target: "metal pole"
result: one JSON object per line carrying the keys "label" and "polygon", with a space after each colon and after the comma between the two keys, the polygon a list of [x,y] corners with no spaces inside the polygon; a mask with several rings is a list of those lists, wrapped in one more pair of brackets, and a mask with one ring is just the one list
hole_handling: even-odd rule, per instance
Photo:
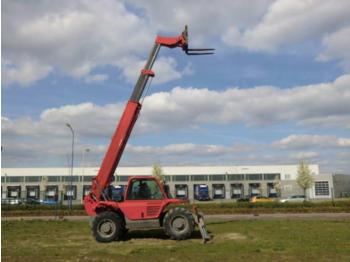
{"label": "metal pole", "polygon": [[89,148],[85,148],[82,152],[82,165],[81,163],[82,168],[81,189],[82,194],[81,195],[81,203],[83,203],[84,193],[84,181],[85,171],[84,173],[85,165],[85,153],[91,152]]}
{"label": "metal pole", "polygon": [[74,159],[74,143],[75,135],[74,130],[70,124],[68,123],[66,123],[66,126],[71,130],[72,134],[72,143],[71,160],[71,172],[70,176],[69,193],[68,200],[69,210],[72,211],[72,192],[73,185],[72,187],[73,181],[73,177]]}

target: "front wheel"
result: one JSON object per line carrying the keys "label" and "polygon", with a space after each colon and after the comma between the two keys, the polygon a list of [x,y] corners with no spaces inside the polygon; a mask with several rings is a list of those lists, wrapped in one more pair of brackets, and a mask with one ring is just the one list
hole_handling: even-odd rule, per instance
{"label": "front wheel", "polygon": [[165,232],[171,239],[178,240],[182,240],[190,238],[194,230],[195,223],[192,214],[187,210],[184,208],[176,207],[169,210],[164,217],[163,224]]}
{"label": "front wheel", "polygon": [[108,211],[106,211],[97,215],[94,219],[92,224],[92,228],[93,234],[97,242],[110,242],[114,240],[119,240],[123,233],[122,226],[122,219],[117,213]]}

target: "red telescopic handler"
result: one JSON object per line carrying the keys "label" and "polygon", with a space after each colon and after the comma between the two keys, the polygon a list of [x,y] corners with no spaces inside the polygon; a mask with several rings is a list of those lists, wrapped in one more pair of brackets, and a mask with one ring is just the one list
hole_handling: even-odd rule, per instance
{"label": "red telescopic handler", "polygon": [[206,230],[203,217],[197,210],[194,205],[191,211],[183,207],[189,201],[173,198],[171,197],[168,187],[156,177],[150,176],[133,176],[128,179],[128,184],[121,199],[117,200],[113,199],[109,190],[114,179],[114,174],[134,125],[142,106],[140,100],[142,96],[149,79],[155,76],[152,68],[161,47],[175,48],[179,47],[188,55],[205,55],[214,54],[214,49],[210,48],[200,49],[190,49],[188,46],[188,32],[186,26],[184,31],[179,36],[173,37],[167,37],[157,36],[145,66],[141,71],[140,75],[129,100],[126,105],[117,127],[97,175],[92,181],[91,192],[84,199],[84,204],[87,214],[92,217],[92,231],[95,238],[98,242],[109,242],[121,239],[128,230],[126,226],[126,221],[158,220],[160,226],[164,228],[165,232],[171,239],[178,240],[182,240],[190,238],[196,225],[199,227],[204,243],[211,239]]}

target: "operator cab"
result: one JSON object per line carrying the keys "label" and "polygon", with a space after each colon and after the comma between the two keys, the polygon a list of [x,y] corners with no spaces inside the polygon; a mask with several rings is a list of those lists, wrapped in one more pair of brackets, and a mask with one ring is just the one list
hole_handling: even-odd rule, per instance
{"label": "operator cab", "polygon": [[162,192],[157,182],[153,179],[134,179],[129,182],[128,190],[126,198],[126,200],[159,200],[164,199],[163,193]]}

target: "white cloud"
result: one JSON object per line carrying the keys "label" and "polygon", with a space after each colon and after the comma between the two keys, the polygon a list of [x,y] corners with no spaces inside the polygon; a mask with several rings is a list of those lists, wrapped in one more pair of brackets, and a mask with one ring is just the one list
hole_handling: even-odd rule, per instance
{"label": "white cloud", "polygon": [[[145,63],[143,58],[147,55],[157,31],[162,26],[149,26],[154,23],[146,20],[143,16],[138,16],[127,9],[122,1],[104,0],[91,3],[83,0],[73,1],[61,1],[53,3],[46,0],[33,2],[4,1],[3,6],[3,25],[2,30],[4,35],[2,44],[4,85],[8,85],[16,83],[25,86],[32,84],[41,79],[47,77],[50,72],[60,72],[76,78],[84,78],[87,83],[97,82],[106,80],[106,76],[102,74],[94,74],[93,69],[110,64],[120,69],[127,81],[134,83]],[[170,57],[160,57],[155,64],[154,69],[156,73],[155,84],[160,84],[169,81],[179,79],[184,75],[193,71],[187,70],[182,72],[176,69],[177,63],[175,59]],[[176,30],[176,35],[182,29]]]}
{"label": "white cloud", "polygon": [[[151,45],[154,31],[150,30],[145,21],[127,10],[122,2],[109,0],[89,2],[84,0],[76,1],[59,1],[55,2],[43,0],[34,2],[18,1],[3,1],[2,6],[2,54],[4,59],[14,66],[4,68],[3,73],[10,76],[5,84],[16,82],[27,85],[45,77],[54,69],[75,77],[88,76],[95,67],[106,65],[116,65],[119,60],[132,55],[144,54]],[[21,69],[21,73],[13,73],[13,67]],[[28,78],[28,71],[34,72],[31,78]],[[28,61],[36,62],[28,65]]]}
{"label": "white cloud", "polygon": [[[152,70],[154,71],[155,77],[152,83],[157,84],[161,84],[170,81],[182,78],[183,73],[178,71],[176,68],[177,67],[177,63],[175,59],[171,57],[159,57],[156,61]],[[135,57],[134,58],[130,58],[119,61],[118,64],[123,70],[123,74],[127,81],[131,83],[135,83],[140,74],[141,70],[145,67],[146,60],[140,60]]]}
{"label": "white cloud", "polygon": [[233,24],[244,27],[252,25],[257,22],[267,9],[272,0],[253,0],[249,1],[231,0],[221,0],[217,2],[205,0],[190,1],[182,0],[175,1],[165,0],[154,0],[150,3],[146,1],[138,0],[127,1],[142,9],[147,17],[151,26],[165,32],[178,32],[183,29],[184,25],[189,25],[190,35],[190,40],[192,44],[197,44],[209,41],[209,37],[218,37],[224,32],[228,26]]}
{"label": "white cloud", "polygon": [[[162,92],[153,94],[147,97],[144,102],[143,118],[137,126],[145,130],[156,130],[165,127],[179,127],[188,128],[197,124],[204,123],[226,124],[229,123],[243,123],[250,126],[257,125],[277,124],[290,121],[300,124],[312,123],[314,119],[318,120],[323,118],[325,123],[328,118],[335,118],[339,117],[350,120],[350,107],[349,103],[350,95],[350,75],[345,75],[330,83],[318,84],[306,86],[301,86],[288,89],[282,89],[274,87],[257,87],[245,89],[231,88],[224,91],[217,91],[205,89],[189,88],[186,89],[178,87],[173,89],[169,92]],[[330,125],[347,128],[349,121],[339,122],[331,121]]]}
{"label": "white cloud", "polygon": [[245,152],[253,149],[248,146],[236,145],[229,147],[220,145],[210,144],[202,145],[190,143],[183,144],[172,144],[164,146],[159,147],[145,146],[135,146],[129,145],[126,150],[130,153],[142,154],[163,155],[165,154],[170,155],[184,155],[182,154],[191,155],[219,155],[232,153],[237,152]]}
{"label": "white cloud", "polygon": [[[321,62],[339,58],[343,67],[348,70],[349,66],[347,29],[350,23],[349,4],[348,0],[339,0],[336,5],[330,1],[311,0],[307,1],[279,0],[275,1],[269,0],[239,1],[223,0],[218,4],[212,1],[169,1],[155,0],[150,3],[138,0],[126,1],[103,0],[90,2],[82,0],[74,1],[63,0],[55,2],[43,0],[33,2],[12,0],[2,3],[3,35],[2,47],[3,63],[12,66],[3,66],[4,84],[18,83],[22,85],[29,85],[45,77],[52,72],[60,72],[78,78],[93,78],[93,69],[107,65],[115,66],[123,72],[125,78],[130,81],[136,78],[137,70],[131,66],[136,65],[141,69],[144,65],[140,61],[145,57],[157,32],[171,32],[177,35],[186,23],[190,25],[190,44],[210,45],[220,39],[229,46],[245,48],[249,50],[273,52],[286,45],[311,41],[322,41],[325,48],[318,58]],[[162,83],[180,78],[185,73],[176,69],[176,60],[165,56],[158,63],[158,73],[154,83]]]}
{"label": "white cloud", "polygon": [[331,34],[326,36],[323,40],[323,45],[325,46],[325,50],[316,58],[320,61],[328,61],[333,59],[337,59],[341,61],[341,64],[346,71],[350,71],[350,47],[349,49],[350,43],[350,26],[341,29]]}
{"label": "white cloud", "polygon": [[90,75],[85,78],[85,82],[89,84],[102,82],[107,80],[108,79],[108,75],[104,74],[97,74],[93,75]]}
{"label": "white cloud", "polygon": [[36,81],[41,79],[45,77],[52,71],[52,67],[47,65],[39,64],[33,61],[29,62],[28,61],[24,61],[17,65],[12,63],[8,61],[3,61],[2,66],[2,80],[5,85],[8,85],[13,83],[17,83],[23,86],[27,86]]}
{"label": "white cloud", "polygon": [[[350,75],[344,75],[333,82],[283,89],[275,87],[230,88],[223,91],[218,91],[206,89],[177,87],[167,92],[154,93],[145,98],[142,110],[135,127],[133,135],[162,133],[171,130],[197,130],[209,124],[215,129],[220,125],[224,130],[226,124],[244,124],[250,126],[269,125],[273,128],[284,123],[296,123],[302,125],[322,126],[331,118],[329,125],[344,129],[349,128],[349,122],[338,122],[333,119],[350,119]],[[21,164],[38,165],[51,159],[57,165],[65,165],[70,146],[71,133],[65,125],[68,121],[74,128],[78,145],[88,144],[91,149],[91,163],[98,165],[109,139],[124,108],[124,103],[97,105],[93,103],[83,103],[75,105],[68,105],[44,110],[37,119],[26,117],[16,118],[2,117],[2,144],[6,150],[3,160],[3,164],[15,166]],[[199,164],[205,162],[213,164],[231,163],[242,164],[278,164],[293,163],[302,157],[326,163],[328,167],[350,168],[337,154],[349,148],[350,138],[332,135],[294,134],[269,144],[242,143],[240,139],[235,139],[241,145],[229,145],[181,143],[161,146],[128,146],[126,156],[122,163],[133,165],[150,164],[161,159],[162,163],[175,164]],[[327,158],[331,158],[335,161],[331,163]]]}
{"label": "white cloud", "polygon": [[316,152],[311,151],[307,151],[305,152],[301,152],[293,153],[290,155],[292,159],[293,158],[299,160],[314,159],[318,157],[319,157],[320,154]]}
{"label": "white cloud", "polygon": [[231,26],[223,37],[224,42],[233,46],[240,46],[255,51],[263,51],[274,52],[281,46],[285,44],[291,44],[313,39],[321,38],[328,33],[333,32],[350,23],[349,12],[350,3],[346,0],[340,0],[335,4],[329,1],[316,0],[304,1],[282,0],[278,0],[271,4],[260,22],[252,27],[239,30],[236,25]]}
{"label": "white cloud", "polygon": [[321,147],[331,148],[332,147],[350,147],[350,138],[340,138],[335,136],[317,135],[291,135],[273,143],[274,147],[285,149],[297,149]]}
{"label": "white cloud", "polygon": [[[282,89],[275,87],[257,87],[244,89],[232,88],[222,91],[217,91],[205,89],[177,87],[168,92],[162,92],[151,94],[145,98],[142,111],[135,128],[135,133],[152,133],[176,128],[186,130],[205,124],[235,124],[242,123],[248,126],[271,125],[276,125],[287,122],[292,122],[302,125],[325,126],[328,119],[332,119],[327,125],[346,129],[349,128],[350,116],[350,75],[344,75],[331,83],[327,83],[296,87],[289,89]],[[102,106],[91,103],[74,104],[45,110],[41,113],[39,120],[29,118],[9,119],[3,122],[2,130],[3,134],[25,134],[33,136],[39,136],[43,133],[48,134],[62,135],[66,122],[71,123],[77,130],[80,135],[85,136],[104,137],[111,134],[124,108],[124,103],[102,105]],[[338,122],[333,119],[339,119],[344,120]]]}
{"label": "white cloud", "polygon": [[[318,42],[322,42],[324,50],[316,56],[316,60],[321,61],[339,60],[342,68],[348,73],[350,69],[350,55],[348,46],[350,45],[350,10],[350,2],[346,0],[337,1],[337,5],[330,1],[316,0],[303,1],[285,0],[278,0],[271,4],[261,20],[252,26],[243,27],[236,24],[230,25],[222,36],[223,42],[232,47],[238,47],[253,51],[266,52],[270,53],[295,51],[295,46],[301,44],[300,52],[307,52],[312,54],[319,51]],[[315,46],[311,49],[307,45]]]}

